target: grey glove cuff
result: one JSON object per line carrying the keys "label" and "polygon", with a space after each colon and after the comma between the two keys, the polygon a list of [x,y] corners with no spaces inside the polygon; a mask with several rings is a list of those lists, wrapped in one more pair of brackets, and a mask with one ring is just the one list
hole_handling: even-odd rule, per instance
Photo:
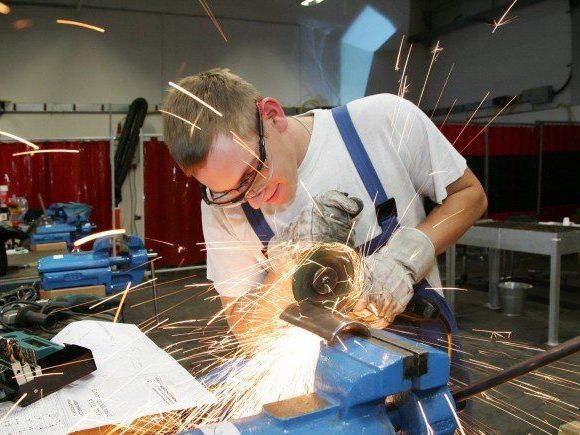
{"label": "grey glove cuff", "polygon": [[416,228],[408,227],[400,227],[393,235],[386,246],[379,251],[386,251],[390,257],[402,264],[409,272],[415,284],[425,278],[435,264],[435,249],[432,242],[426,234]]}

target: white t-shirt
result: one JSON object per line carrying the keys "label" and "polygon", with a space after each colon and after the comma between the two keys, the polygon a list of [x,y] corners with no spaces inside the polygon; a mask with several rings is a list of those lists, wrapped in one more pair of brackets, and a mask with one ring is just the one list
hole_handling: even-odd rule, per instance
{"label": "white t-shirt", "polygon": [[[391,94],[380,94],[353,101],[347,105],[352,120],[388,196],[395,198],[400,225],[415,227],[425,219],[422,197],[427,196],[439,204],[447,197],[446,187],[464,174],[467,163],[424,113],[411,102]],[[238,297],[262,282],[266,274],[267,263],[261,251],[263,247],[239,206],[225,209],[213,208],[202,202],[202,222],[207,251],[207,275],[221,296]],[[380,234],[372,198],[368,194],[343,142],[330,110],[313,110],[314,120],[312,134],[305,157],[298,170],[299,178],[312,196],[331,190],[338,190],[363,200],[364,208],[355,225],[355,247]],[[311,199],[303,186],[299,183],[294,201],[286,206],[265,205],[262,210],[266,220],[275,233],[287,225]],[[441,287],[438,271],[436,265],[426,278],[433,287]]]}

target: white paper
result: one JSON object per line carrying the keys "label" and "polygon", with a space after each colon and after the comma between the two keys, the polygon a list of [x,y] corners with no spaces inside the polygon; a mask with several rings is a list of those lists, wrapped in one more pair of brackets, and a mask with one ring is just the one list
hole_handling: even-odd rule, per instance
{"label": "white paper", "polygon": [[[110,424],[129,423],[139,417],[194,407],[215,401],[215,397],[168,354],[157,346],[134,325],[85,320],[71,323],[51,340],[57,343],[77,344],[92,349],[97,369],[94,373],[69,385],[47,397],[26,407],[15,409],[0,426],[0,434],[22,434],[41,433],[45,435],[58,434]],[[12,402],[0,403],[0,418],[9,410]]]}

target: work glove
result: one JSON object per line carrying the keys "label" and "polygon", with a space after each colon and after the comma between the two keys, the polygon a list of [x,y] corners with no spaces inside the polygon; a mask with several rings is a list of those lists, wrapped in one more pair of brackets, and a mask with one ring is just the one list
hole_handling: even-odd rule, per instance
{"label": "work glove", "polygon": [[318,243],[343,243],[352,247],[354,243],[354,218],[363,210],[363,202],[359,199],[342,192],[333,190],[317,195],[309,203],[291,222],[288,226],[270,240],[267,250],[267,254],[271,267],[277,271],[288,269],[295,255],[308,249]]}
{"label": "work glove", "polygon": [[414,292],[413,286],[425,278],[435,263],[435,250],[432,241],[420,230],[409,227],[402,227],[395,232],[386,246],[364,259],[365,271],[365,283],[363,287],[361,298],[353,310],[354,315],[369,322],[373,327],[382,328],[393,322],[394,318],[404,311]]}

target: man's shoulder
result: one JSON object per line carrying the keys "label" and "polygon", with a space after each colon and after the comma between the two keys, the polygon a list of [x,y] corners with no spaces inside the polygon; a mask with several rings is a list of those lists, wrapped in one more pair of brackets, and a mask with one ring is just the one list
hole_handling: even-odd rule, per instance
{"label": "man's shoulder", "polygon": [[348,108],[359,109],[376,110],[380,109],[383,113],[390,110],[407,109],[413,109],[417,107],[410,101],[397,95],[388,93],[381,93],[368,96],[352,101],[347,104]]}
{"label": "man's shoulder", "polygon": [[387,93],[383,93],[364,97],[348,103],[347,106],[352,117],[356,125],[363,127],[367,126],[371,127],[377,124],[384,125],[387,120],[391,120],[390,124],[406,119],[408,114],[416,113],[419,109],[410,101],[396,95]]}

